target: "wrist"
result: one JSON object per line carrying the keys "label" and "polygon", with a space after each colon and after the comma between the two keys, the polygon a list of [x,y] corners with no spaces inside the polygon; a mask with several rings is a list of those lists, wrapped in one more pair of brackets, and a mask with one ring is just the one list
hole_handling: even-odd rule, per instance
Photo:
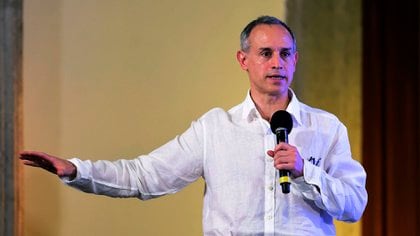
{"label": "wrist", "polygon": [[68,161],[68,165],[66,173],[63,177],[64,177],[70,181],[74,180],[77,176],[77,168],[72,162]]}

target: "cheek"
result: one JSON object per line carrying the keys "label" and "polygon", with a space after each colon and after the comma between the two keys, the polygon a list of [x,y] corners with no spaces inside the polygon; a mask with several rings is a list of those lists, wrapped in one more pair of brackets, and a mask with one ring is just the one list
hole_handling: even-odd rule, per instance
{"label": "cheek", "polygon": [[294,63],[290,63],[289,65],[288,63],[287,70],[289,74],[293,74],[295,71],[295,67]]}
{"label": "cheek", "polygon": [[249,66],[248,69],[250,73],[258,75],[256,74],[264,74],[265,69],[266,70],[264,65],[259,63],[256,63],[252,64],[252,66]]}

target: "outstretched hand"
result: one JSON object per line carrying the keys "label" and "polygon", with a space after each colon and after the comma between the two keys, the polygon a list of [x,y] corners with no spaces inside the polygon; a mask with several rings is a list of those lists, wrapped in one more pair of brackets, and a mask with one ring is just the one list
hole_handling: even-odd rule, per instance
{"label": "outstretched hand", "polygon": [[25,151],[21,153],[19,157],[25,165],[36,167],[44,169],[60,177],[66,177],[71,180],[75,178],[77,173],[76,167],[70,161],[57,157],[42,152],[32,151]]}

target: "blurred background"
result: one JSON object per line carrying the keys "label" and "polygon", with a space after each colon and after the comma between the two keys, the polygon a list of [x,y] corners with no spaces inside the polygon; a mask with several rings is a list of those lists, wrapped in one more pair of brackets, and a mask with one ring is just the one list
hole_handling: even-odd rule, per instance
{"label": "blurred background", "polygon": [[[229,108],[241,102],[245,97],[248,87],[247,75],[240,68],[236,61],[235,54],[239,47],[239,35],[245,24],[261,15],[272,15],[286,21],[296,33],[299,53],[299,61],[293,87],[301,101],[336,114],[348,128],[354,158],[362,162],[362,113],[363,78],[362,32],[363,8],[361,0],[320,1],[266,0],[262,1],[240,0],[224,1],[220,0],[206,1],[181,0],[177,1],[127,0],[120,1],[106,0],[32,0],[23,2],[23,149],[44,151],[64,158],[78,157],[82,159],[108,159],[132,158],[151,151],[187,129],[191,122],[213,107]],[[111,235],[202,235],[201,210],[204,183],[200,180],[176,194],[144,202],[134,199],[116,199],[86,194],[67,187],[51,174],[32,168],[24,168],[22,186],[23,236]],[[362,235],[361,222],[352,224],[337,222],[337,235]]]}

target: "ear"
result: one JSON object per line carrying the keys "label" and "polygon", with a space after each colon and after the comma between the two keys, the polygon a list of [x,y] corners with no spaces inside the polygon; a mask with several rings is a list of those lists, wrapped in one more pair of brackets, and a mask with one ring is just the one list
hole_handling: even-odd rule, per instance
{"label": "ear", "polygon": [[294,57],[294,65],[296,68],[296,65],[298,61],[298,53],[296,50]]}
{"label": "ear", "polygon": [[247,71],[248,70],[247,63],[247,54],[241,50],[239,50],[238,52],[237,50],[236,58],[237,56],[237,61],[238,61],[242,69]]}

